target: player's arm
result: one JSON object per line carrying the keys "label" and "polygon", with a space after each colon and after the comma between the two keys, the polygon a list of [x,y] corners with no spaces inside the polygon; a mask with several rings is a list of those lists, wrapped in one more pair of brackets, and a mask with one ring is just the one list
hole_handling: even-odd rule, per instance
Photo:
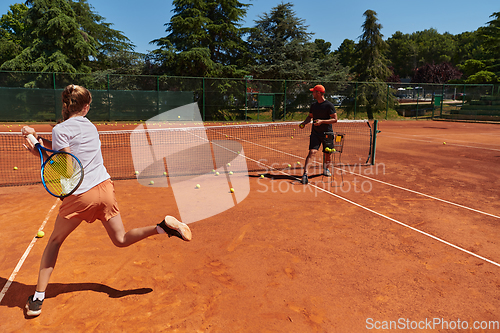
{"label": "player's arm", "polygon": [[330,119],[317,119],[314,124],[317,126],[324,124],[333,124],[337,122],[338,121],[337,114],[335,113],[331,114],[330,115]]}
{"label": "player's arm", "polygon": [[37,135],[35,129],[28,126],[24,126],[21,130],[22,134],[26,137],[30,134],[32,134],[38,141],[42,140],[41,143],[43,147],[50,149],[52,149],[52,141],[49,140]]}
{"label": "player's arm", "polygon": [[300,124],[299,123],[299,127],[303,128],[306,125],[312,121],[310,120],[314,118],[313,117],[312,113],[309,113],[309,114],[304,121]]}

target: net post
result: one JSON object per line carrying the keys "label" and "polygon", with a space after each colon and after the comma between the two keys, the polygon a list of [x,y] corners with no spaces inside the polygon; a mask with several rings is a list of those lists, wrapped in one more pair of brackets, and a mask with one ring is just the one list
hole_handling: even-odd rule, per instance
{"label": "net post", "polygon": [[375,165],[375,160],[376,144],[377,134],[381,132],[378,129],[378,120],[374,120],[373,137],[372,145],[371,158],[371,165]]}

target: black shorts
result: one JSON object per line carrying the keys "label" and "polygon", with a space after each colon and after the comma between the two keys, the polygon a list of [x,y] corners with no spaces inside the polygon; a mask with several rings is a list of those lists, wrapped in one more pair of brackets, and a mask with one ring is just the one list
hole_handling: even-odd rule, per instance
{"label": "black shorts", "polygon": [[333,149],[334,147],[333,137],[333,133],[322,133],[314,132],[315,131],[311,132],[310,139],[309,150],[313,149],[318,151],[321,145],[323,146],[323,152],[325,152],[325,148],[329,147],[327,148]]}

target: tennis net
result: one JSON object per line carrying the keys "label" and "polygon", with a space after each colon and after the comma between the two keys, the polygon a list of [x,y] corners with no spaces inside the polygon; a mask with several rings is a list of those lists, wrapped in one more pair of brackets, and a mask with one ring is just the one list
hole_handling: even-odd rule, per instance
{"label": "tennis net", "polygon": [[[268,123],[214,126],[183,126],[179,124],[173,128],[152,128],[145,123],[132,131],[99,131],[104,163],[113,180],[139,178],[138,168],[141,175],[153,172],[159,177],[174,177],[208,173],[231,161],[236,155],[244,155],[248,172],[269,172],[286,169],[289,174],[301,174],[304,160],[307,155],[309,143],[310,125],[303,129],[298,128],[299,122]],[[0,186],[9,186],[35,184],[40,183],[40,161],[23,147],[24,139],[20,134],[8,133],[0,133]],[[339,139],[334,141],[337,148],[334,152],[336,165],[359,165],[368,164],[372,155],[373,129],[369,121],[357,121],[340,121],[333,125],[333,130]],[[51,140],[51,133],[38,133],[42,137]],[[155,164],[157,167],[149,168],[143,163]],[[152,155],[158,163],[150,163]],[[144,152],[149,158],[141,157]]]}

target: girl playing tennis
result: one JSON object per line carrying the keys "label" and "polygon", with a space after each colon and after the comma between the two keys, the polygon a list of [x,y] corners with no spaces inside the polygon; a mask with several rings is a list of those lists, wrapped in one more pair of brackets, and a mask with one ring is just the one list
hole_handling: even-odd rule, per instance
{"label": "girl playing tennis", "polygon": [[[172,216],[168,216],[159,224],[147,227],[133,229],[125,232],[115,196],[114,186],[104,165],[101,150],[101,144],[96,127],[85,117],[89,111],[92,98],[90,93],[86,88],[75,85],[68,85],[62,93],[62,110],[63,122],[55,126],[52,131],[52,141],[39,138],[40,144],[46,148],[73,153],[83,164],[85,176],[81,185],[74,193],[63,200],[52,232],[41,259],[38,280],[35,294],[29,297],[26,306],[27,316],[36,316],[40,314],[45,295],[45,291],[57,259],[60,247],[69,234],[79,226],[82,221],[91,223],[99,219],[103,224],[113,244],[118,247],[126,247],[150,236],[164,233],[170,237],[175,236],[187,241],[191,240],[192,236],[189,227]],[[30,127],[26,126],[21,129],[24,136],[31,134],[37,137],[35,130]],[[27,140],[28,148],[34,155],[38,154],[31,141]]]}

